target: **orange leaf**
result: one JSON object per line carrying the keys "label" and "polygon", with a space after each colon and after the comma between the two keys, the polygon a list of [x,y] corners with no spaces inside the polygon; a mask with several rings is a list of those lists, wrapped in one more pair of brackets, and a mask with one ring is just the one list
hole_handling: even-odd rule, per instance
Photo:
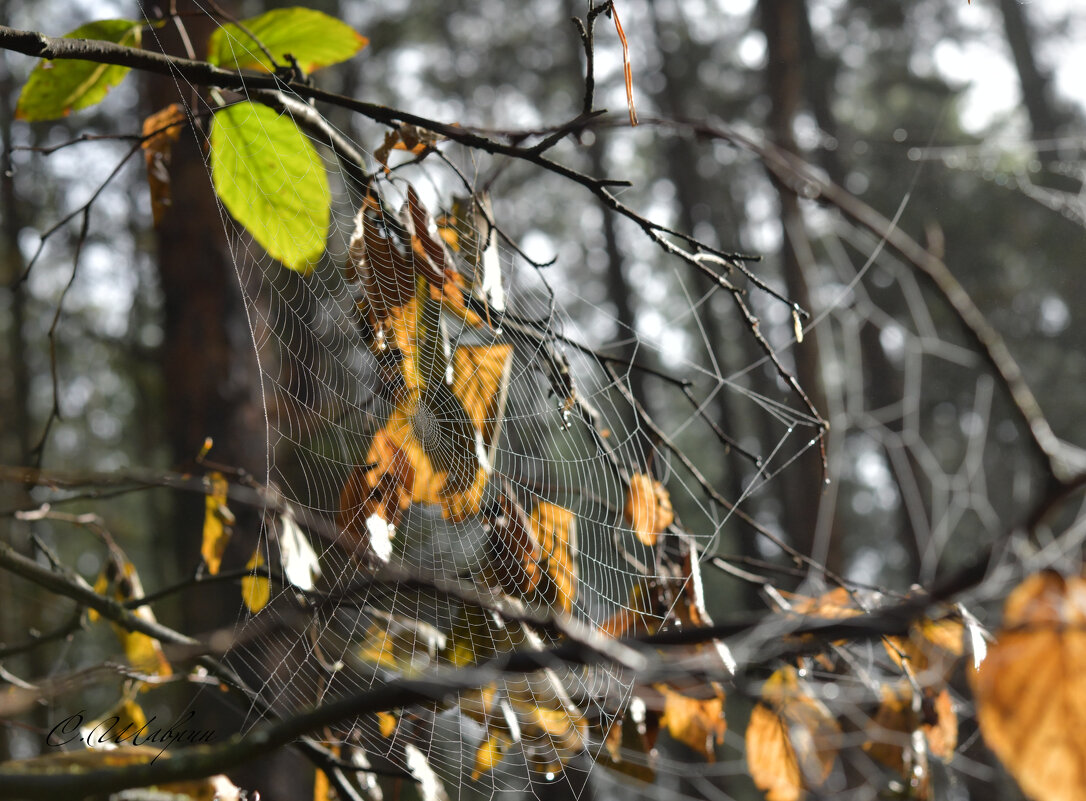
{"label": "orange leaf", "polygon": [[492,770],[503,757],[505,748],[509,745],[509,740],[501,734],[492,733],[480,745],[476,751],[475,759],[471,777],[473,781],[478,780],[483,774]]}
{"label": "orange leaf", "polygon": [[746,733],[747,763],[755,784],[766,793],[767,801],[799,801],[807,789],[820,787],[829,775],[835,760],[841,729],[823,704],[806,693],[802,687],[795,669],[789,666],[778,670],[765,683],[761,702],[754,707]]}
{"label": "orange leaf", "polygon": [[923,618],[911,624],[907,638],[889,637],[883,642],[887,652],[895,663],[900,666],[904,658],[922,686],[931,686],[946,683],[964,651],[965,627],[961,621],[951,618],[936,620]]}
{"label": "orange leaf", "polygon": [[452,392],[461,402],[470,420],[483,435],[484,444],[492,447],[500,435],[501,423],[506,401],[512,364],[513,347],[509,345],[493,345],[489,346],[460,346],[453,352],[453,377]]}
{"label": "orange leaf", "polygon": [[715,759],[714,746],[723,744],[726,727],[723,690],[714,684],[712,697],[705,698],[693,698],[662,685],[658,687],[665,696],[664,712],[661,721],[673,738],[687,745],[711,762]]}
{"label": "orange leaf", "polygon": [[628,43],[619,18],[616,7],[613,3],[610,10],[622,47],[625,84],[627,97],[629,116],[631,126],[636,126],[638,122],[633,99],[632,72],[629,56]]}
{"label": "orange leaf", "polygon": [[624,514],[625,519],[642,543],[648,546],[654,545],[658,534],[664,532],[674,519],[674,515],[669,495],[661,483],[644,474],[638,473],[631,477]]}
{"label": "orange leaf", "polygon": [[545,567],[555,587],[555,599],[547,598],[548,602],[556,605],[565,613],[570,613],[577,590],[577,571],[575,559],[577,546],[576,539],[577,528],[575,515],[569,510],[547,502],[539,502],[530,516],[532,531],[545,557]]}
{"label": "orange leaf", "polygon": [[864,610],[859,607],[846,588],[839,587],[816,597],[809,597],[783,593],[781,594],[792,603],[791,610],[797,614],[828,619],[842,619],[863,614]]}
{"label": "orange leaf", "polygon": [[151,199],[154,226],[158,226],[171,203],[169,167],[171,156],[172,144],[178,140],[182,126],[188,124],[188,118],[184,109],[180,104],[174,103],[150,115],[144,120],[142,132],[145,138],[141,145],[144,152]]}
{"label": "orange leaf", "polygon": [[969,671],[981,732],[985,740],[1027,795],[1039,801],[1072,801],[1086,796],[1086,741],[1079,735],[1086,727],[1086,579],[1079,576],[1065,578],[1054,572],[1042,572],[1028,577],[1010,595],[1005,603],[1003,625],[978,672]]}

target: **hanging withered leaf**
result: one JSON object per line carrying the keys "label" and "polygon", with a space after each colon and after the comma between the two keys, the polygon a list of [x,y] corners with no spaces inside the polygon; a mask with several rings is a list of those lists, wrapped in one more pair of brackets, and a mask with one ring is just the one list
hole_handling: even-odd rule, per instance
{"label": "hanging withered leaf", "polygon": [[452,392],[461,402],[469,418],[480,433],[484,444],[488,450],[488,461],[492,464],[494,452],[500,435],[508,393],[512,365],[513,347],[506,344],[483,346],[459,346],[453,353],[453,375]]}
{"label": "hanging withered leaf", "polygon": [[177,141],[184,126],[188,124],[188,117],[184,108],[178,103],[173,103],[150,115],[144,120],[142,132],[145,138],[141,145],[145,158],[152,209],[153,223],[157,228],[172,203],[171,198],[169,168],[173,143]]}
{"label": "hanging withered leaf", "polygon": [[624,513],[625,520],[642,543],[647,546],[654,545],[659,534],[664,532],[675,519],[669,495],[662,483],[645,474],[637,473],[631,476]]}
{"label": "hanging withered leaf", "polygon": [[398,234],[403,227],[392,213],[384,208],[379,195],[370,189],[356,213],[354,228],[348,247],[348,255],[344,270],[347,280],[359,282],[362,290],[364,306],[377,337],[375,345],[378,350],[383,350],[382,333],[392,310],[407,304],[415,297],[416,287],[413,269],[408,255],[403,252]]}
{"label": "hanging withered leaf", "polygon": [[576,550],[576,518],[570,510],[545,502],[537,503],[530,517],[512,495],[511,488],[506,487],[494,508],[487,511],[486,521],[490,536],[488,559],[490,575],[505,593],[533,604],[542,604],[566,613],[571,612],[577,589]]}
{"label": "hanging withered leaf", "polygon": [[270,583],[268,577],[255,573],[265,565],[262,547],[258,544],[246,566],[253,573],[241,579],[242,600],[250,611],[255,614],[266,606],[270,597]]}
{"label": "hanging withered leaf", "polygon": [[445,140],[443,136],[434,132],[408,124],[402,124],[397,128],[387,132],[381,146],[374,153],[375,159],[387,169],[388,159],[393,150],[405,151],[415,155],[421,155],[433,149],[439,142]]}
{"label": "hanging withered leaf", "polygon": [[[142,673],[163,678],[173,675],[171,667],[158,640],[143,633],[130,631],[117,624],[112,624],[113,630],[120,641],[131,666]],[[135,566],[118,552],[111,554],[106,566],[94,585],[94,590],[101,595],[109,594],[113,599],[123,603],[145,595]],[[158,622],[150,606],[142,605],[133,610],[133,614],[150,623]],[[98,619],[97,613],[93,611],[87,614],[93,623]]]}
{"label": "hanging withered leaf", "polygon": [[530,515],[530,523],[534,537],[539,543],[546,560],[546,570],[555,587],[556,599],[552,602],[565,613],[570,613],[577,593],[577,569],[575,560],[577,551],[577,520],[572,511],[548,502],[538,502]]}
{"label": "hanging withered leaf", "polygon": [[235,517],[227,505],[229,485],[224,476],[218,472],[212,472],[204,479],[209,491],[205,496],[205,512],[202,537],[201,555],[209,573],[214,575],[219,572],[224,551],[232,533]]}
{"label": "hanging withered leaf", "polygon": [[1003,624],[978,671],[968,671],[976,704],[977,716],[982,736],[1025,793],[1038,801],[1072,801],[1086,796],[1086,715],[1086,578],[1079,576],[1064,577],[1050,570],[1027,577],[1005,600]]}
{"label": "hanging withered leaf", "polygon": [[724,712],[725,695],[722,688],[715,682],[705,686],[704,697],[695,697],[676,691],[665,685],[657,685],[664,696],[664,708],[660,723],[674,739],[688,746],[710,762],[715,761],[715,746],[723,744],[726,727]]}
{"label": "hanging withered leaf", "polygon": [[747,764],[755,784],[766,793],[767,801],[797,801],[804,796],[806,790],[820,787],[827,779],[833,767],[840,740],[840,728],[828,710],[803,687],[795,668],[787,666],[776,671],[765,683],[761,700],[753,709],[746,733]]}
{"label": "hanging withered leaf", "polygon": [[629,55],[628,43],[615,6],[612,4],[610,11],[618,35],[622,46],[624,74],[629,116],[631,126],[636,126],[638,121],[633,98],[632,70]]}
{"label": "hanging withered leaf", "polygon": [[596,755],[597,763],[644,782],[652,782],[654,778],[655,746],[658,730],[658,722],[655,715],[647,716],[645,700],[635,695],[631,699],[623,716],[613,721],[605,734],[604,743],[606,750]]}
{"label": "hanging withered leaf", "polygon": [[406,205],[401,215],[407,232],[410,238],[411,249],[416,261],[416,269],[432,286],[440,288],[444,281],[446,270],[453,264],[443,239],[430,233],[432,219],[413,188],[408,184]]}
{"label": "hanging withered leaf", "polygon": [[899,666],[906,662],[921,686],[941,686],[947,681],[964,653],[965,626],[954,611],[952,615],[940,619],[922,618],[911,624],[907,637],[884,637],[884,645],[892,660]]}

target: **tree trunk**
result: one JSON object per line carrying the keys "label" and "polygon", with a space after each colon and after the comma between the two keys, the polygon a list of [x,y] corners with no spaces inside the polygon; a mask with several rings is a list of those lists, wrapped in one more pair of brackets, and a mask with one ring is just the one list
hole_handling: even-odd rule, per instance
{"label": "tree trunk", "polygon": [[[803,0],[761,0],[759,8],[762,28],[766,36],[768,55],[766,79],[771,105],[768,122],[769,134],[777,148],[799,154],[792,126],[800,107],[804,83],[803,43],[807,9]],[[819,448],[809,449],[783,476],[787,501],[784,508],[785,527],[794,546],[835,570],[840,568],[839,536],[831,528],[827,542],[814,542],[822,499],[822,466]],[[782,267],[789,297],[805,309],[812,310],[809,275],[815,268],[811,246],[796,193],[773,177],[778,192],[782,231]],[[811,401],[822,415],[827,411],[826,396],[822,378],[819,338],[813,330],[794,350],[796,375]]]}

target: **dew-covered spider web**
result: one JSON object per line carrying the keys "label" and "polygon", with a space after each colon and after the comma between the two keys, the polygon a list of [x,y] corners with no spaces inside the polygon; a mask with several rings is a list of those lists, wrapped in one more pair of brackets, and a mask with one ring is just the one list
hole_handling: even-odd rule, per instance
{"label": "dew-covered spider web", "polygon": [[[351,126],[296,97],[242,91],[221,96],[231,115],[198,108],[215,183],[245,186],[242,202],[273,218],[285,197],[294,217],[271,228],[262,247],[227,202],[221,216],[251,330],[267,430],[266,514],[251,566],[271,569],[266,600],[259,581],[245,586],[227,662],[252,691],[248,726],[414,679],[410,704],[346,717],[314,736],[363,770],[412,776],[437,797],[529,791],[562,781],[578,796],[595,764],[696,797],[732,798],[729,778],[745,772],[741,728],[723,725],[725,693],[716,685],[779,631],[754,625],[733,652],[722,646],[698,651],[700,690],[680,681],[639,686],[635,666],[662,673],[675,655],[659,650],[627,661],[592,645],[602,638],[639,636],[712,623],[707,604],[717,613],[781,611],[779,586],[814,594],[837,583],[895,598],[913,582],[926,583],[1005,530],[1005,518],[1037,495],[1019,424],[979,354],[940,299],[874,234],[828,208],[804,208],[811,236],[808,309],[795,305],[774,266],[745,261],[666,232],[662,237],[690,258],[667,255],[627,219],[618,228],[644,255],[627,271],[635,316],[623,316],[598,260],[579,259],[557,231],[540,232],[518,216],[527,200],[511,181],[493,180],[511,161],[410,126]],[[894,660],[870,652],[849,679],[819,663],[804,678],[833,685],[855,722],[873,717],[871,673],[894,674]],[[786,487],[818,485],[809,537],[786,531]],[[719,719],[691,744],[669,694],[719,706]],[[817,336],[820,412],[832,436],[790,382]],[[326,250],[294,271],[268,251],[289,252],[306,225],[327,231]],[[269,121],[292,120],[306,143],[303,161],[283,158]],[[584,207],[583,219],[604,220],[585,187],[573,185],[534,201]],[[327,176],[331,200],[326,221],[300,189],[315,175]],[[253,173],[253,158],[281,163],[279,191],[267,193]],[[646,739],[655,726],[704,759],[690,772],[684,754]],[[538,653],[542,670],[506,673],[504,659]],[[852,766],[883,784],[874,757]],[[448,689],[474,666],[477,686]],[[1013,487],[1012,496],[992,497],[987,482]],[[227,165],[221,147],[246,144]],[[235,136],[216,139],[215,126],[235,126]],[[748,152],[739,159],[753,172],[758,160]]]}

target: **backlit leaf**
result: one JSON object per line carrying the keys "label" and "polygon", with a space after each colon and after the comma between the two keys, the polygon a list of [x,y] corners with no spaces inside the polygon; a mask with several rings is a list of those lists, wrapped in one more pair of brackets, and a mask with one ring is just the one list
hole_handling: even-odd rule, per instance
{"label": "backlit leaf", "polygon": [[[74,111],[91,106],[101,101],[112,87],[120,83],[131,68],[85,61],[64,59],[53,61],[43,61],[35,67],[24,86],[17,103],[16,118],[31,121],[51,120],[65,116]],[[136,48],[140,47],[143,22],[120,19],[90,22],[67,34],[63,38],[101,40]]]}
{"label": "backlit leaf", "polygon": [[213,575],[219,572],[224,551],[232,533],[232,528],[236,518],[226,505],[229,486],[224,476],[218,472],[211,472],[206,479],[210,490],[205,497],[205,509],[201,553],[209,573]]}
{"label": "backlit leaf", "polygon": [[[164,678],[172,675],[172,669],[164,654],[160,642],[156,639],[140,632],[130,631],[117,624],[112,624],[113,630],[123,646],[129,664],[138,672]],[[93,588],[100,594],[108,594],[116,601],[124,602],[145,596],[141,582],[134,565],[117,553],[109,562]],[[142,605],[133,610],[133,614],[149,623],[158,622],[149,605]],[[94,615],[92,621],[98,618]]]}
{"label": "backlit leaf", "polygon": [[675,520],[669,495],[661,483],[644,474],[638,473],[631,477],[624,514],[625,519],[642,543],[648,546],[654,545],[658,536]]}
{"label": "backlit leaf", "polygon": [[324,164],[307,138],[289,117],[258,103],[242,102],[220,109],[215,113],[210,136],[213,186],[220,199],[234,217],[270,255],[297,272],[308,272],[324,252],[330,215],[330,196]]}
{"label": "backlit leaf", "polygon": [[577,589],[576,551],[577,547],[577,517],[568,509],[546,502],[539,502],[533,510],[529,519],[533,534],[545,557],[545,568],[555,587],[555,598],[546,600],[567,614],[571,612]]}
{"label": "backlit leaf", "polygon": [[711,762],[715,759],[714,746],[723,744],[726,727],[724,712],[724,692],[717,686],[712,684],[713,692],[708,698],[694,698],[662,685],[658,688],[664,693],[665,703],[661,723],[667,730],[671,737],[688,746]]}
{"label": "backlit leaf", "polygon": [[476,751],[473,768],[471,776],[472,780],[477,780],[484,774],[493,769],[502,758],[509,741],[502,734],[491,733],[480,745]]}
{"label": "backlit leaf", "polygon": [[273,67],[253,36],[268,50],[281,66],[289,66],[288,54],[294,58],[301,70],[307,74],[324,67],[349,59],[368,44],[368,40],[340,20],[318,11],[300,6],[273,10],[259,16],[241,21],[248,33],[232,22],[218,27],[209,39],[207,61],[227,69],[251,69],[261,71],[273,71]]}
{"label": "backlit leaf", "polygon": [[981,732],[985,740],[1027,795],[1039,801],[1070,801],[1086,796],[1086,743],[1081,734],[1086,728],[1086,579],[1078,575],[1066,578],[1054,572],[1042,572],[1028,577],[1010,595],[1005,603],[1003,624],[978,671],[969,671]]}

